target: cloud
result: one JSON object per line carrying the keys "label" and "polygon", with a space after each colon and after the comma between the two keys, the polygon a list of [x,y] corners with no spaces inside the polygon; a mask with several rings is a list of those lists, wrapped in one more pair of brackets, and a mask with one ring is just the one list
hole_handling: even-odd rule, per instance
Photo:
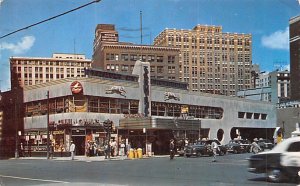
{"label": "cloud", "polygon": [[1,51],[2,50],[8,50],[12,52],[14,54],[20,54],[24,53],[30,49],[33,45],[35,41],[35,37],[33,36],[26,36],[22,38],[21,41],[17,42],[16,44],[12,43],[8,43],[6,42],[0,43],[0,53]]}
{"label": "cloud", "polygon": [[288,65],[284,65],[282,68],[282,70],[286,70],[290,71],[290,64],[286,64]]}
{"label": "cloud", "polygon": [[279,30],[275,32],[268,36],[263,36],[261,40],[262,45],[268,48],[275,49],[279,49],[288,50],[289,48],[289,29],[288,27],[284,30]]}
{"label": "cloud", "polygon": [[2,4],[4,0],[0,0],[0,7],[1,5]]}

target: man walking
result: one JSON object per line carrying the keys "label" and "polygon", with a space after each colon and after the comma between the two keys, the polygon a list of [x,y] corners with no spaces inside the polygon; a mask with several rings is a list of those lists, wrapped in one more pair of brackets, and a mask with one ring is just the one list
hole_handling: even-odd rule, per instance
{"label": "man walking", "polygon": [[212,162],[216,162],[216,157],[217,153],[218,145],[216,142],[217,138],[216,140],[215,138],[211,144],[211,147],[213,151],[213,158]]}
{"label": "man walking", "polygon": [[74,160],[75,148],[75,143],[74,145],[73,141],[71,141],[70,149],[71,155],[71,160]]}

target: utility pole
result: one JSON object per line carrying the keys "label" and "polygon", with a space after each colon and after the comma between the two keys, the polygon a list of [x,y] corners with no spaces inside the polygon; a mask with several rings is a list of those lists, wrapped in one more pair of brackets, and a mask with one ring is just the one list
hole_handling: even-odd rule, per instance
{"label": "utility pole", "polygon": [[49,132],[49,89],[47,92],[47,158],[48,160],[50,156],[48,155],[50,155],[49,152],[49,143],[50,139]]}
{"label": "utility pole", "polygon": [[18,118],[17,109],[18,111],[17,106],[17,101],[18,99],[17,90],[15,87],[13,90],[14,100],[15,98],[14,103],[14,118],[15,124],[14,122],[15,126],[15,136],[16,134],[15,143],[16,141],[15,146],[15,158],[19,158],[19,150],[18,146],[19,148],[18,142],[19,144],[18,128]]}

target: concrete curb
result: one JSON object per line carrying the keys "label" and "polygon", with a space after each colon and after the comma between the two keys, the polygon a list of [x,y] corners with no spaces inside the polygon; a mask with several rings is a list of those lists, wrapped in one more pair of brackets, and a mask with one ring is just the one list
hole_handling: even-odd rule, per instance
{"label": "concrete curb", "polygon": [[[115,161],[132,160],[150,159],[153,158],[162,158],[169,157],[169,155],[160,155],[156,156],[150,156],[152,157],[145,156],[141,158],[134,158],[132,159],[125,156],[123,157],[120,156],[116,157],[112,157],[109,159],[105,159],[105,157],[103,156],[90,157],[82,156],[75,156],[75,159],[73,160],[69,157],[58,157],[50,158],[49,160],[54,161],[83,161],[88,162],[105,161]],[[48,160],[46,157],[22,157],[18,158],[11,158],[9,159],[27,160]]]}

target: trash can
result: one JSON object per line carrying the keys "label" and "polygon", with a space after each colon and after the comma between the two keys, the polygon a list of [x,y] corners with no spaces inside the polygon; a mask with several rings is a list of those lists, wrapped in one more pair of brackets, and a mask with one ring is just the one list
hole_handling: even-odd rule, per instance
{"label": "trash can", "polygon": [[129,159],[133,159],[134,157],[134,150],[131,148],[129,151],[128,157]]}
{"label": "trash can", "polygon": [[142,158],[142,150],[143,149],[139,148],[137,150],[137,158]]}

